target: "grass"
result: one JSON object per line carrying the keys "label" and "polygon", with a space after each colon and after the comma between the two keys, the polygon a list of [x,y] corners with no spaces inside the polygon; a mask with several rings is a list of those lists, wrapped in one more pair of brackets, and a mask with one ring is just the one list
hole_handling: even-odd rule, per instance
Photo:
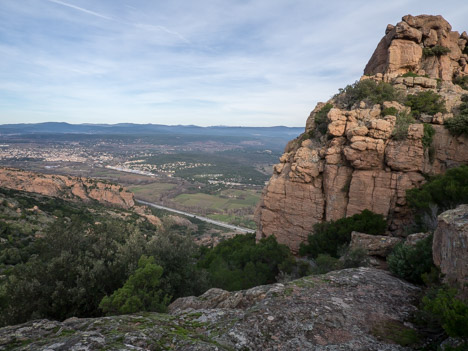
{"label": "grass", "polygon": [[255,206],[259,200],[260,196],[257,192],[231,189],[226,189],[215,195],[201,193],[189,194],[182,194],[177,196],[172,200],[185,206],[200,207],[205,209],[224,210],[237,209]]}
{"label": "grass", "polygon": [[171,190],[177,186],[171,183],[161,183],[155,182],[150,184],[134,186],[129,187],[129,190],[133,192],[137,196],[149,201],[157,201],[161,195],[170,190]]}

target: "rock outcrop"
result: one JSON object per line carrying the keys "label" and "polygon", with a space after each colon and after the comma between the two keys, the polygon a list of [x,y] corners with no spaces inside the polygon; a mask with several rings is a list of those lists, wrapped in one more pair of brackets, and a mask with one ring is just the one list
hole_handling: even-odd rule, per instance
{"label": "rock outcrop", "polygon": [[433,258],[435,265],[439,267],[444,276],[444,281],[453,286],[459,288],[464,299],[468,300],[468,204],[459,206],[455,209],[444,212],[438,216],[438,223],[437,228],[434,234],[433,245]]}
{"label": "rock outcrop", "polygon": [[228,292],[218,289],[211,289],[202,296],[178,299],[170,307],[170,315],[149,313],[90,319],[72,318],[63,322],[41,320],[0,329],[0,349],[19,350],[98,350],[104,349],[121,350],[158,350],[162,349],[183,350],[357,350],[382,351],[411,350],[398,344],[393,331],[414,333],[414,328],[408,319],[417,308],[413,304],[419,289],[380,270],[363,268],[333,272],[320,276],[307,277],[285,284],[277,284],[257,287],[246,291]]}
{"label": "rock outcrop", "polygon": [[[411,221],[410,212],[406,205],[406,190],[419,186],[425,182],[425,176],[444,173],[446,169],[468,163],[468,138],[464,136],[453,137],[443,126],[444,120],[452,117],[461,103],[461,96],[468,92],[451,82],[452,76],[465,74],[466,66],[465,62],[468,36],[450,32],[450,25],[439,16],[405,16],[400,23],[387,29],[387,33],[368,65],[365,72],[374,75],[360,78],[387,82],[404,95],[427,91],[434,91],[444,99],[447,112],[422,116],[408,127],[407,137],[397,139],[392,136],[397,122],[397,116],[383,113],[384,109],[399,113],[410,113],[411,109],[395,101],[386,101],[381,104],[358,102],[349,108],[338,104],[339,95],[326,103],[333,106],[326,115],[328,127],[325,136],[317,129],[315,119],[326,105],[320,102],[307,119],[305,133],[289,143],[274,170],[274,174],[265,188],[261,201],[257,209],[257,239],[275,234],[279,242],[287,245],[295,252],[311,232],[315,223],[327,220],[334,220],[359,213],[365,209],[381,214],[388,220],[390,234],[394,236],[406,236],[406,228]],[[450,48],[451,52],[439,56],[423,57],[420,52],[437,44]],[[430,146],[424,145],[424,123],[430,125],[434,132]],[[409,70],[426,76],[400,76]],[[428,60],[435,60],[432,69],[428,69]],[[438,81],[440,76],[449,80]]]}
{"label": "rock outcrop", "polygon": [[7,168],[0,168],[0,187],[37,193],[44,195],[63,198],[71,200],[76,199],[83,201],[90,201],[94,200],[104,204],[117,206],[128,209],[135,205],[133,193],[118,185],[95,180],[88,178],[44,174]]}
{"label": "rock outcrop", "polygon": [[[385,74],[387,80],[410,71],[422,76],[427,75],[447,81],[451,81],[455,76],[468,74],[468,55],[465,49],[468,39],[466,31],[461,34],[452,30],[451,25],[441,16],[420,15],[416,16],[407,15],[395,26],[389,25],[384,36],[378,45],[364,71],[365,75]],[[447,53],[440,56],[441,50]]]}

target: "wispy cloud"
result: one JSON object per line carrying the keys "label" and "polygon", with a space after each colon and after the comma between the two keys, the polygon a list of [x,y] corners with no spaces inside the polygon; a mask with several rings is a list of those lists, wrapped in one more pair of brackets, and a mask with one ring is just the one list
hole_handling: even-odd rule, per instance
{"label": "wispy cloud", "polygon": [[107,16],[90,10],[68,3],[58,0],[46,0],[53,3],[54,3],[71,8],[94,16],[108,20],[113,20],[112,18]]}

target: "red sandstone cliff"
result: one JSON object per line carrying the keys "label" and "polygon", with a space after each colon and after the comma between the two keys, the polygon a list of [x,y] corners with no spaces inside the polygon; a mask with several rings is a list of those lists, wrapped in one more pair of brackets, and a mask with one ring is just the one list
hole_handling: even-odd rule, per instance
{"label": "red sandstone cliff", "polygon": [[[468,92],[451,82],[453,77],[468,75],[468,35],[451,31],[451,26],[440,16],[407,16],[395,26],[388,25],[386,33],[366,67],[365,74],[361,79],[371,79],[390,83],[404,94],[413,94],[420,91],[431,90],[443,96],[448,113],[425,116],[408,128],[408,136],[403,140],[395,140],[392,136],[397,116],[381,116],[383,108],[394,107],[398,112],[408,108],[394,101],[374,105],[361,102],[349,109],[337,109],[336,96],[328,102],[335,106],[327,114],[328,128],[326,135],[317,135],[315,117],[324,104],[320,102],[307,119],[305,133],[289,143],[278,164],[274,168],[274,173],[265,189],[257,211],[258,226],[257,239],[272,235],[295,251],[311,232],[314,224],[326,220],[334,220],[355,214],[367,209],[382,214],[388,219],[390,232],[394,235],[403,235],[404,229],[410,218],[405,199],[406,190],[421,185],[425,180],[423,175],[443,173],[447,168],[468,163],[468,138],[464,136],[454,137],[443,127],[444,120],[453,116],[462,95]],[[423,122],[431,124],[435,131],[431,153],[422,145]],[[451,50],[443,55],[423,55],[424,51],[432,50],[437,45]],[[428,77],[404,77],[400,76],[409,71]]]}
{"label": "red sandstone cliff", "polygon": [[72,200],[77,199],[85,201],[95,200],[101,203],[111,205],[127,208],[135,206],[133,193],[120,186],[115,184],[111,184],[87,178],[45,174],[6,168],[0,168],[0,187],[2,187],[31,192]]}

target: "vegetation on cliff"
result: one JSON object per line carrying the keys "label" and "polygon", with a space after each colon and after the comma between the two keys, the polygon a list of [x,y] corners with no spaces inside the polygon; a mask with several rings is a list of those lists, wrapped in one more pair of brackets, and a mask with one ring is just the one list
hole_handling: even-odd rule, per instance
{"label": "vegetation on cliff", "polygon": [[458,109],[458,113],[453,117],[446,120],[444,124],[449,131],[452,135],[457,136],[463,135],[468,136],[468,95],[463,95],[461,99],[462,103]]}

